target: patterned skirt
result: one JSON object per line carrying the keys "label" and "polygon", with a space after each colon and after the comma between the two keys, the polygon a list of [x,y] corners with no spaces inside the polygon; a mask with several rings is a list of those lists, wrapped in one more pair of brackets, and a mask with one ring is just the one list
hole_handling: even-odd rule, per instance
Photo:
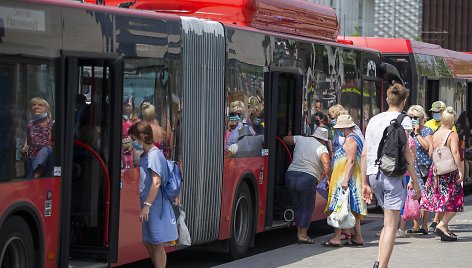
{"label": "patterned skirt", "polygon": [[430,175],[425,184],[421,200],[421,209],[423,209],[432,212],[462,212],[464,204],[464,197],[462,185],[455,182],[455,180],[458,175],[457,171],[443,175],[434,176],[430,170]]}

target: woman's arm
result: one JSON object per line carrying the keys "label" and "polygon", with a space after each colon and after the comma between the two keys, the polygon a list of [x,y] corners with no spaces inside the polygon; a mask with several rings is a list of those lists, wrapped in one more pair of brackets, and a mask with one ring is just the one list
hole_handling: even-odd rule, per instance
{"label": "woman's arm", "polygon": [[346,153],[347,160],[346,169],[342,186],[342,187],[345,191],[348,187],[349,180],[351,177],[354,165],[356,160],[357,148],[357,143],[354,138],[350,137],[348,137],[345,142],[343,146],[343,148]]}
{"label": "woman's arm", "polygon": [[[331,167],[330,158],[328,153],[322,153],[320,159],[323,165],[325,173],[326,173],[327,181],[328,185],[329,184],[331,177]],[[319,178],[320,180],[323,178]]]}
{"label": "woman's arm", "polygon": [[429,150],[429,145],[431,141],[432,137],[432,135],[429,135],[425,137],[420,136],[422,135],[417,135],[416,137],[418,141],[421,146],[422,147],[426,150]]}
{"label": "woman's arm", "polygon": [[[160,185],[161,185],[161,179],[159,175],[153,171],[151,169],[152,181],[148,194],[148,195],[145,201],[147,203],[152,204],[158,193]],[[141,210],[140,216],[140,220],[144,222],[147,222],[149,218],[149,210],[150,206],[148,205],[144,205]]]}
{"label": "woman's arm", "polygon": [[463,166],[461,162],[461,160],[459,152],[459,138],[457,133],[456,132],[452,132],[450,135],[449,144],[454,160],[459,171],[459,179],[457,180],[457,184],[458,183],[462,182],[463,178],[463,172],[464,174]]}

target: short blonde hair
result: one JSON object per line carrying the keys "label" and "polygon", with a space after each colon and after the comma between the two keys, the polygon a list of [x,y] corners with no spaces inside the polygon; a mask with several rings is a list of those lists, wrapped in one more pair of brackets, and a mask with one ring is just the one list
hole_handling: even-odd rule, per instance
{"label": "short blonde hair", "polygon": [[444,126],[452,129],[452,128],[454,125],[455,121],[456,113],[452,107],[447,107],[445,111],[442,113],[441,118],[441,124]]}
{"label": "short blonde hair", "polygon": [[341,104],[336,104],[332,106],[331,106],[328,111],[328,115],[331,117],[337,118],[338,116],[342,114],[347,115],[348,113]]}
{"label": "short blonde hair", "polygon": [[148,102],[143,102],[141,105],[141,113],[144,121],[149,122],[150,122],[157,118],[155,118],[155,106],[151,104]]}
{"label": "short blonde hair", "polygon": [[243,102],[241,101],[234,101],[232,102],[231,102],[229,110],[230,113],[238,113],[245,114],[245,107]]}
{"label": "short blonde hair", "polygon": [[428,118],[426,113],[424,109],[421,105],[413,105],[408,109],[407,113],[408,115],[411,114],[418,117],[423,117],[422,125],[424,125],[425,122]]}

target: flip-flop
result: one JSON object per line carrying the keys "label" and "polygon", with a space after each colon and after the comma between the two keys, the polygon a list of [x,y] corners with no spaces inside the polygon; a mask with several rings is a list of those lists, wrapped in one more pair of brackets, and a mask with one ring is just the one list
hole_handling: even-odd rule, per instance
{"label": "flip-flop", "polygon": [[365,244],[363,243],[358,243],[353,240],[349,241],[347,241],[342,245],[347,246],[362,246]]}
{"label": "flip-flop", "polygon": [[457,241],[457,238],[454,238],[450,236],[445,234],[444,232],[437,228],[434,231],[435,234],[441,237],[441,241]]}
{"label": "flip-flop", "polygon": [[330,241],[324,241],[320,244],[323,246],[328,247],[340,247],[340,244],[335,244]]}

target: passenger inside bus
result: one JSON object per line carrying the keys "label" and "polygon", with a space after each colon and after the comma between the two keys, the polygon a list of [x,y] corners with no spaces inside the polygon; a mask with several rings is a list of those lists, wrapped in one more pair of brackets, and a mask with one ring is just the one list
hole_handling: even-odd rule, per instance
{"label": "passenger inside bus", "polygon": [[244,107],[244,103],[240,101],[233,101],[230,105],[229,112],[229,116],[227,124],[225,139],[225,145],[226,143],[228,138],[230,134],[237,126],[242,120],[244,117],[245,110]]}
{"label": "passenger inside bus", "polygon": [[234,130],[230,134],[226,143],[226,150],[233,144],[238,143],[239,133],[239,129],[243,126],[247,126],[252,134],[256,136],[259,135],[264,135],[264,128],[263,124],[264,116],[264,108],[262,104],[258,103],[251,105],[249,112],[249,117],[238,124]]}
{"label": "passenger inside bus", "polygon": [[261,156],[263,142],[264,140],[264,135],[260,135],[254,136],[251,132],[248,126],[242,126],[239,130],[239,135],[237,143],[231,145],[226,152],[226,157],[230,158],[233,157],[237,158],[242,157],[256,157]]}
{"label": "passenger inside bus", "polygon": [[133,153],[132,140],[128,135],[128,131],[131,126],[139,121],[136,113],[136,109],[133,97],[128,97],[124,102],[123,106],[122,127],[122,158],[121,162],[122,164],[122,168],[131,168],[134,166],[133,161]]}
{"label": "passenger inside bus", "polygon": [[52,170],[53,166],[51,141],[53,122],[50,107],[47,101],[39,97],[34,97],[30,102],[32,116],[27,128],[27,137],[22,151],[26,159],[26,175],[28,179],[38,178],[42,175],[48,176],[52,176]]}

